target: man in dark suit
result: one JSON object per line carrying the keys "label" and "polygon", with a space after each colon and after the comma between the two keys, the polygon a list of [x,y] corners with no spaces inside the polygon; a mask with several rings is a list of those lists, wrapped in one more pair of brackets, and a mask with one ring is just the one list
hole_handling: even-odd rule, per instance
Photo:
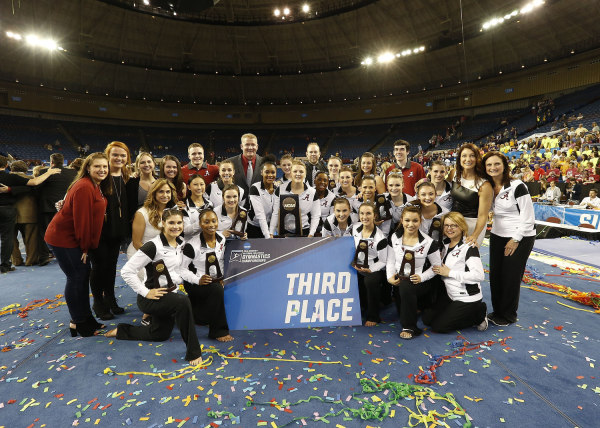
{"label": "man in dark suit", "polygon": [[243,189],[245,195],[249,195],[249,189],[252,184],[260,181],[262,178],[260,169],[264,160],[262,157],[257,154],[258,148],[257,138],[254,134],[246,133],[241,138],[241,146],[242,154],[226,159],[233,163],[235,171],[234,182]]}
{"label": "man in dark suit", "polygon": [[[47,227],[57,211],[55,207],[56,202],[63,199],[69,186],[75,178],[78,172],[70,168],[63,168],[64,156],[59,153],[55,153],[50,156],[51,167],[61,169],[60,173],[52,176],[37,188],[39,212],[39,230],[40,234],[39,265],[44,266],[48,264],[49,260],[49,250],[43,239]],[[44,168],[41,173],[45,172]]]}

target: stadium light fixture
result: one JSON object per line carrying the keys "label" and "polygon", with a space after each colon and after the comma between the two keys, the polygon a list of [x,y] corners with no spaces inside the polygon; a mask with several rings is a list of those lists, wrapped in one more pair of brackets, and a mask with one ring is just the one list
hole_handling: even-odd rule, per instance
{"label": "stadium light fixture", "polygon": [[515,17],[529,13],[543,5],[546,2],[543,0],[533,0],[528,3],[524,5],[521,9],[515,10],[500,17],[495,17],[483,23],[481,31],[490,29],[510,20]]}
{"label": "stadium light fixture", "polygon": [[150,4],[149,0],[143,0],[144,5],[148,6]]}
{"label": "stadium light fixture", "polygon": [[378,56],[377,61],[380,63],[388,63],[394,60],[395,59],[395,55],[393,53],[389,52],[384,52]]}
{"label": "stadium light fixture", "polygon": [[11,32],[12,31],[7,31],[6,34],[6,36],[12,39],[17,40],[22,40],[22,36],[20,34]]}
{"label": "stadium light fixture", "polygon": [[281,13],[280,9],[275,9],[274,12],[274,16],[278,17],[282,14]]}
{"label": "stadium light fixture", "polygon": [[290,9],[287,7],[286,6],[283,10],[283,14],[286,16],[288,16],[290,13]]}
{"label": "stadium light fixture", "polygon": [[310,6],[306,3],[302,5],[302,10],[304,13],[308,13],[310,10]]}

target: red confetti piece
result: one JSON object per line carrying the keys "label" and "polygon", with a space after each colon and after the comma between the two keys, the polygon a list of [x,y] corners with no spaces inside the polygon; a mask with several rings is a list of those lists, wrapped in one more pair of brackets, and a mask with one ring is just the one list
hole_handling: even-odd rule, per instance
{"label": "red confetti piece", "polygon": [[564,327],[561,325],[559,326],[555,326],[554,329],[560,331],[562,331]]}

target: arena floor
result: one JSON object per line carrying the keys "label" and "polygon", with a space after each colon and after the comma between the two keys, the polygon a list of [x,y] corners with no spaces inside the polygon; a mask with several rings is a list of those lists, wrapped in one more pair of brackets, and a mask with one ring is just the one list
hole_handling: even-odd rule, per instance
{"label": "arena floor", "polygon": [[[600,413],[600,393],[598,313],[588,306],[522,286],[518,323],[503,329],[492,325],[483,333],[471,328],[448,336],[426,332],[412,341],[401,340],[395,310],[391,305],[382,312],[385,322],[371,329],[362,326],[312,329],[233,331],[235,341],[226,345],[207,339],[207,327],[197,327],[209,365],[193,370],[183,362],[184,346],[177,328],[170,341],[161,343],[123,342],[98,336],[93,338],[70,338],[68,326],[69,316],[62,297],[64,277],[55,261],[46,267],[18,268],[16,272],[0,276],[0,385],[0,427],[128,426],[141,427],[237,426],[248,427],[316,426],[343,427],[452,426],[496,427],[597,427]],[[562,285],[583,292],[599,292],[600,270],[565,258],[580,241],[562,238],[553,246],[555,257],[534,252],[528,263],[529,285],[547,283]],[[127,313],[112,321],[139,322],[141,314],[135,305],[135,294],[118,278],[119,301],[127,306]],[[597,243],[586,243],[592,253],[599,254]],[[483,283],[484,297],[489,307],[489,287]],[[416,377],[432,380],[431,384],[415,384]],[[433,360],[445,363],[429,371]],[[485,266],[488,257],[485,245],[482,251]],[[556,257],[556,247],[564,257]]]}

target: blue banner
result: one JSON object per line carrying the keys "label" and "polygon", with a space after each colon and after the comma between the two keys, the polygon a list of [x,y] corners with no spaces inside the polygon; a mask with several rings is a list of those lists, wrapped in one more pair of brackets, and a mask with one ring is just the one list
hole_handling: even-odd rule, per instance
{"label": "blue banner", "polygon": [[600,211],[593,210],[569,208],[564,206],[557,206],[534,203],[535,219],[541,221],[546,221],[550,217],[555,217],[559,219],[562,225],[563,224],[574,226],[578,226],[582,224],[590,224],[596,229],[600,229]]}
{"label": "blue banner", "polygon": [[229,328],[233,330],[265,329],[352,325],[361,325],[360,304],[356,271],[350,266],[354,253],[354,243],[351,237],[336,238],[297,238],[238,240],[228,242],[225,255],[225,304]]}

